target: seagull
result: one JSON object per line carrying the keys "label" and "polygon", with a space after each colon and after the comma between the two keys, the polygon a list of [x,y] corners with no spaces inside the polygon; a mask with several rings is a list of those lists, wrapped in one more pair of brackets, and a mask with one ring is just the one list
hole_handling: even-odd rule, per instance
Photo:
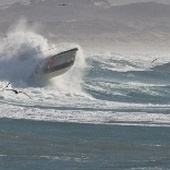
{"label": "seagull", "polygon": [[4,91],[8,86],[9,88],[10,82],[1,90],[2,91]]}
{"label": "seagull", "polygon": [[3,90],[7,91],[11,91],[15,93],[16,94],[20,94],[21,93],[25,95],[31,99],[32,99],[31,96],[30,96],[26,93],[22,91],[17,90],[12,88],[10,89],[8,88],[10,84],[10,82],[0,91],[5,91]]}
{"label": "seagull", "polygon": [[150,62],[152,63],[154,62],[159,59],[157,58],[153,60]]}
{"label": "seagull", "polygon": [[32,99],[31,96],[30,96],[26,93],[25,92],[14,89],[5,89],[5,91],[11,91],[15,93],[16,94],[20,94],[21,93],[25,95],[31,99]]}

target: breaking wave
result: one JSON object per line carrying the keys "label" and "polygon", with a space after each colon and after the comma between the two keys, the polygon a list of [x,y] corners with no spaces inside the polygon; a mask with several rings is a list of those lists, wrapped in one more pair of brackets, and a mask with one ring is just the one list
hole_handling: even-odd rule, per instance
{"label": "breaking wave", "polygon": [[[48,84],[54,85],[54,87],[64,91],[74,92],[81,91],[81,86],[82,78],[85,66],[86,66],[85,62],[85,58],[82,51],[81,47],[77,44],[55,44],[49,43],[46,38],[30,29],[27,29],[25,21],[23,21],[18,23],[15,29],[7,34],[0,45],[0,81],[5,82],[9,82],[13,83],[13,86],[22,87],[26,86],[27,87],[33,83],[28,82],[30,81],[30,76],[35,69],[41,62],[44,59],[48,56],[52,54],[67,50],[71,48],[76,47],[79,49],[77,54],[76,59],[74,66],[70,70],[69,72],[64,75],[58,77],[52,81],[44,82],[44,85]],[[43,81],[41,82],[36,82],[36,85],[40,85]]]}
{"label": "breaking wave", "polygon": [[[136,54],[127,54],[113,52],[99,53],[94,54],[86,51],[85,56],[79,44],[70,44],[58,45],[49,43],[47,39],[33,31],[17,29],[8,33],[1,44],[0,49],[0,87],[3,88],[7,82],[11,82],[12,86],[29,94],[32,98],[32,100],[22,95],[18,95],[8,92],[2,92],[0,93],[1,117],[19,118],[52,121],[77,122],[80,123],[93,123],[147,126],[170,126],[169,122],[170,118],[169,114],[170,104],[170,83],[169,63],[167,54],[140,53]],[[28,85],[28,79],[30,75],[40,61],[55,52],[60,52],[71,48],[76,47],[79,49],[76,57],[76,61],[69,71],[62,75],[55,78],[48,82],[48,86],[41,86],[33,87]]]}
{"label": "breaking wave", "polygon": [[27,32],[19,31],[21,32],[16,32],[10,33],[7,35],[9,36],[4,39],[4,41],[1,45],[0,52],[0,79],[15,83],[20,82],[26,83],[30,75],[35,68],[39,61],[44,57],[43,50],[50,48],[49,47],[49,46],[46,39],[41,36],[36,34],[32,32]]}

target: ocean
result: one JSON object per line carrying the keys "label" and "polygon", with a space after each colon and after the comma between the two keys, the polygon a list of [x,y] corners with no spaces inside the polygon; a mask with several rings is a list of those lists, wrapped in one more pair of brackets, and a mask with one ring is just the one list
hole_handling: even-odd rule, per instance
{"label": "ocean", "polygon": [[[66,73],[50,81],[43,85],[31,86],[27,81],[29,75],[39,59],[46,56],[44,50],[55,45],[49,45],[49,42],[43,37],[34,33],[26,33],[20,32],[11,34],[2,42],[0,50],[0,84],[1,90],[8,82],[12,82],[9,88],[16,88],[28,94],[32,99],[23,94],[18,94],[8,91],[1,91],[0,96],[0,170],[21,170],[39,169],[43,170],[72,169],[115,169],[138,170],[170,170],[170,72],[169,53],[159,52],[127,52],[110,50],[106,51],[87,51],[78,46],[79,49],[74,66]],[[62,51],[66,46],[59,46],[57,50]]]}

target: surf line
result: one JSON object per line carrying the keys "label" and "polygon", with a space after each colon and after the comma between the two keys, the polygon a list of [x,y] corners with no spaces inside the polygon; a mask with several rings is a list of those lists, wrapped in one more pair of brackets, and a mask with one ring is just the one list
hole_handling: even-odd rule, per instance
{"label": "surf line", "polygon": [[23,94],[31,99],[33,98],[26,93],[22,91],[17,90],[12,88],[8,88],[10,84],[9,82],[4,88],[2,88],[1,92],[4,91],[10,91],[15,93],[16,94]]}

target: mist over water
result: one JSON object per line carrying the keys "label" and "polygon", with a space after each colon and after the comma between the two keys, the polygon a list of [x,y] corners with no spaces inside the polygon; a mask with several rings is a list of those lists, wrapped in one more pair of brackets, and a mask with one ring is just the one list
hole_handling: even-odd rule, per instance
{"label": "mist over water", "polygon": [[26,23],[22,24],[24,23],[20,22],[13,31],[8,32],[6,36],[4,38],[1,44],[0,51],[0,63],[1,67],[0,72],[1,72],[0,77],[1,80],[10,81],[8,82],[15,83],[20,82],[26,83],[30,75],[37,65],[41,59],[45,57],[43,53],[43,51],[49,48],[49,47],[48,43],[46,39],[40,35],[37,34],[30,30],[27,30],[25,25]]}
{"label": "mist over water", "polygon": [[69,71],[64,74],[57,77],[52,80],[53,85],[54,83],[55,88],[59,88],[57,89],[66,93],[78,95],[82,95],[80,94],[83,93],[82,86],[84,80],[83,79],[86,73],[86,64],[85,57],[82,50],[80,46],[78,46],[78,50],[79,49],[77,53],[76,58],[74,65]]}
{"label": "mist over water", "polygon": [[[41,35],[40,35],[34,31],[34,27],[29,29],[25,20],[24,21],[20,20],[14,28],[13,31],[9,31],[1,43],[0,48],[0,81],[10,82],[17,87],[21,87],[28,86],[30,82],[28,82],[31,74],[32,74],[36,67],[41,65],[43,60],[49,56],[69,49],[75,47],[79,49],[77,53],[76,60],[73,67],[64,75],[58,77],[53,80],[48,80],[44,86],[53,85],[61,90],[66,91],[73,93],[77,91],[81,92],[81,83],[83,74],[85,67],[85,58],[83,54],[83,50],[81,48],[78,44],[68,44],[64,45],[56,44],[49,43],[47,39]],[[38,83],[39,79],[37,79],[36,84],[38,86],[43,84]]]}
{"label": "mist over water", "polygon": [[[143,119],[142,125],[158,126],[158,122],[166,127],[169,120],[165,114],[169,106],[169,73],[167,69],[165,70],[164,64],[169,64],[168,55],[164,53],[138,53],[128,52],[124,53],[111,51],[101,52],[84,51],[77,43],[67,43],[55,44],[49,43],[46,38],[38,34],[37,27],[31,26],[27,27],[27,23],[22,21],[16,24],[13,30],[11,29],[1,43],[0,50],[0,87],[3,88],[9,81],[11,84],[9,88],[15,88],[23,91],[30,95],[33,99],[31,100],[21,94],[17,95],[11,92],[1,92],[0,100],[3,104],[1,108],[2,112],[8,106],[9,111],[2,114],[1,116],[8,117],[29,119],[44,120],[98,123],[119,123],[119,119],[125,123],[134,124],[131,122],[136,122],[141,125],[139,120]],[[40,62],[49,56],[76,47],[79,49],[77,53],[75,63],[68,72],[50,80],[43,84],[39,83],[39,79],[37,79],[36,86],[32,87],[28,81],[30,76]],[[146,113],[149,117],[143,117]],[[153,122],[149,121],[151,116]],[[161,119],[157,120],[160,115]],[[144,112],[142,108],[145,108]]]}

